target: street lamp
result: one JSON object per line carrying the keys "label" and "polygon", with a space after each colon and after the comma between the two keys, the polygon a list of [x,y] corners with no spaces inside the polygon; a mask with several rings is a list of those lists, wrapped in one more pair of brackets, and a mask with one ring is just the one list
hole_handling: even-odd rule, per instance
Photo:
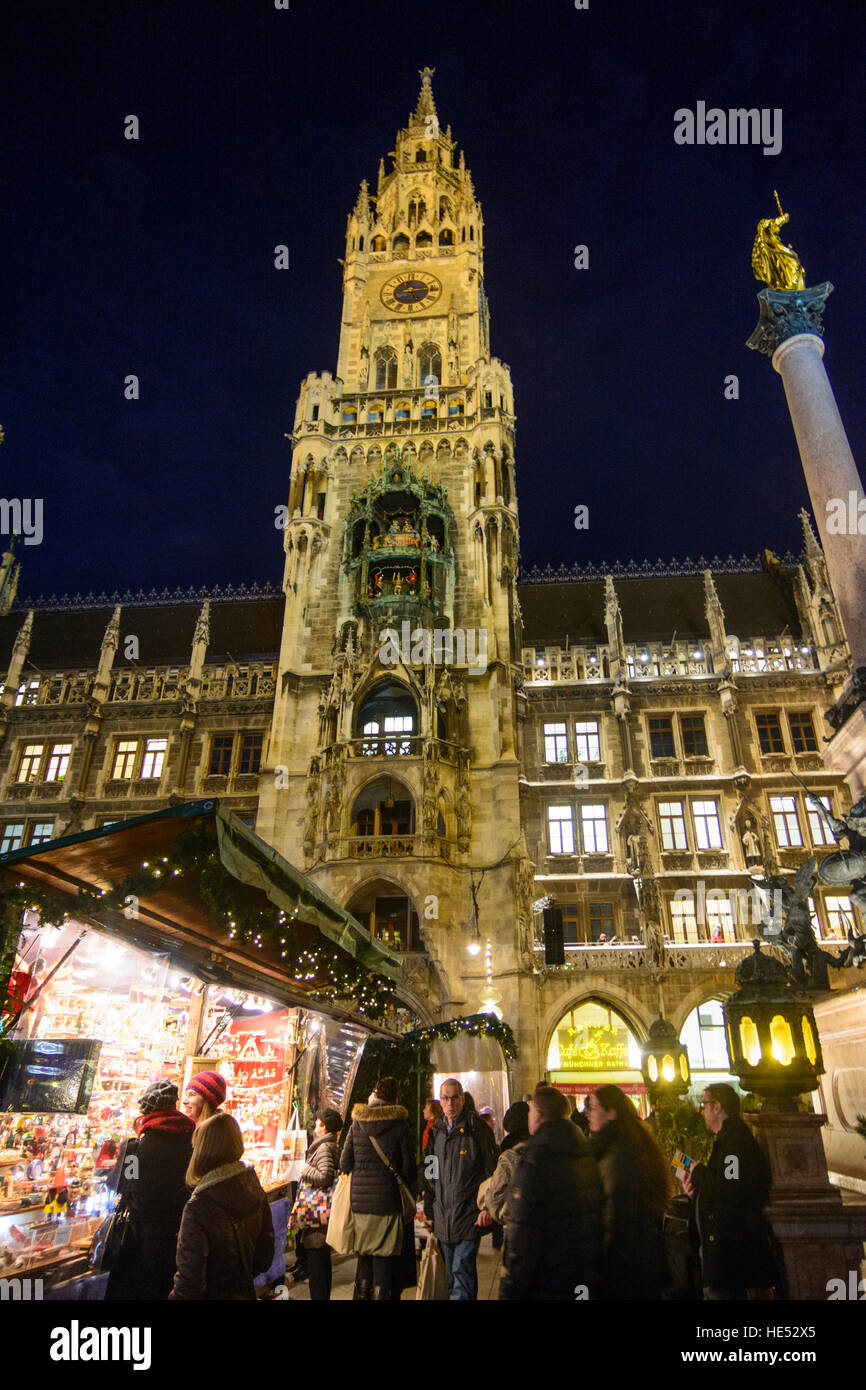
{"label": "street lamp", "polygon": [[660,1014],[650,1029],[646,1043],[641,1045],[641,1068],[644,1081],[653,1106],[664,1097],[679,1097],[689,1089],[690,1072],[687,1048],[679,1042],[675,1028]]}
{"label": "street lamp", "polygon": [[767,1111],[796,1112],[796,1096],[815,1090],[824,1068],[816,1021],[808,996],[793,989],[793,982],[784,966],[773,957],[762,953],[760,941],[755,940],[753,955],[743,960],[736,971],[737,990],[724,1006],[727,1042],[731,1068],[745,1089],[763,1097]]}

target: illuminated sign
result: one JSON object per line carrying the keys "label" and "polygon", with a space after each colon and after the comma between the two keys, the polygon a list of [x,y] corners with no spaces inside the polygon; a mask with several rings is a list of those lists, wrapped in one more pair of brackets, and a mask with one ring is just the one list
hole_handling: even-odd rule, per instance
{"label": "illuminated sign", "polygon": [[557,1031],[561,1068],[567,1070],[594,1071],[620,1070],[629,1068],[628,1033],[626,1028],[603,1026],[585,1026],[579,1029],[564,1028]]}

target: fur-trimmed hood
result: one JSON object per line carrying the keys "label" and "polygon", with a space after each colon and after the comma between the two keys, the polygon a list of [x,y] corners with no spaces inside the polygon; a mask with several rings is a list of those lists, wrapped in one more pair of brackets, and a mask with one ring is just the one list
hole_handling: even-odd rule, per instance
{"label": "fur-trimmed hood", "polygon": [[408,1119],[408,1111],[402,1105],[384,1105],[372,1106],[366,1103],[357,1103],[352,1110],[352,1120],[362,1123],[379,1122],[390,1122]]}

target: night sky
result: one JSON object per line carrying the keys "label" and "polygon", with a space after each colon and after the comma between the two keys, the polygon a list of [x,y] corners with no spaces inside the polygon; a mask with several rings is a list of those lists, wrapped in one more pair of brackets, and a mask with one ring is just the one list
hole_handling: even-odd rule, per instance
{"label": "night sky", "polygon": [[[439,118],[463,147],[483,209],[493,352],[511,366],[517,406],[517,477],[524,565],[800,550],[796,512],[808,500],[779,376],[744,344],[758,318],[750,255],[757,218],[774,214],[774,187],[792,218],[782,237],[798,250],[810,285],[831,279],[825,360],[856,458],[866,458],[866,402],[861,381],[864,296],[863,140],[866,129],[866,19],[853,3],[614,3],[592,0],[587,12],[564,0],[535,3],[327,4],[293,0],[287,13],[268,0],[58,4],[6,3],[1,34],[4,118],[0,401],[2,496],[44,498],[44,542],[22,548],[21,595],[280,581],[283,557],[273,509],[287,498],[294,403],[304,374],[336,368],[345,223],[363,177],[370,181],[417,101],[419,67],[432,65]],[[776,157],[750,146],[676,146],[673,112],[703,100],[708,106],[782,108],[783,148]],[[141,400],[124,400],[124,377],[140,376]],[[292,268],[275,270],[273,247],[288,244]],[[574,530],[574,506],[589,505],[590,530]],[[123,139],[126,115],[139,116],[140,140]],[[574,269],[574,245],[589,246],[589,270]],[[739,376],[740,400],[724,399],[724,377]]]}

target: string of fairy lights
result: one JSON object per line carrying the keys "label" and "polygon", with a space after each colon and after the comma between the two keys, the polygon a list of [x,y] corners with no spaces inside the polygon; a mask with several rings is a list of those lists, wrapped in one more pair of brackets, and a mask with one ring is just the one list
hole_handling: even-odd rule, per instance
{"label": "string of fairy lights", "polygon": [[5,887],[0,894],[0,981],[5,980],[5,970],[13,955],[24,912],[36,911],[43,922],[59,926],[82,917],[105,921],[112,911],[134,916],[129,904],[167,888],[173,879],[186,878],[193,883],[216,928],[230,941],[256,950],[274,950],[292,980],[304,984],[311,1000],[350,1001],[357,1012],[375,1021],[383,1018],[395,1001],[395,982],[365,968],[323,937],[314,943],[292,940],[292,926],[303,926],[298,907],[290,914],[268,901],[261,905],[245,901],[238,891],[238,882],[221,863],[216,837],[201,826],[191,826],[178,835],[168,856],[142,862],[139,868],[105,890],[81,889],[75,897],[58,896],[29,883]]}

